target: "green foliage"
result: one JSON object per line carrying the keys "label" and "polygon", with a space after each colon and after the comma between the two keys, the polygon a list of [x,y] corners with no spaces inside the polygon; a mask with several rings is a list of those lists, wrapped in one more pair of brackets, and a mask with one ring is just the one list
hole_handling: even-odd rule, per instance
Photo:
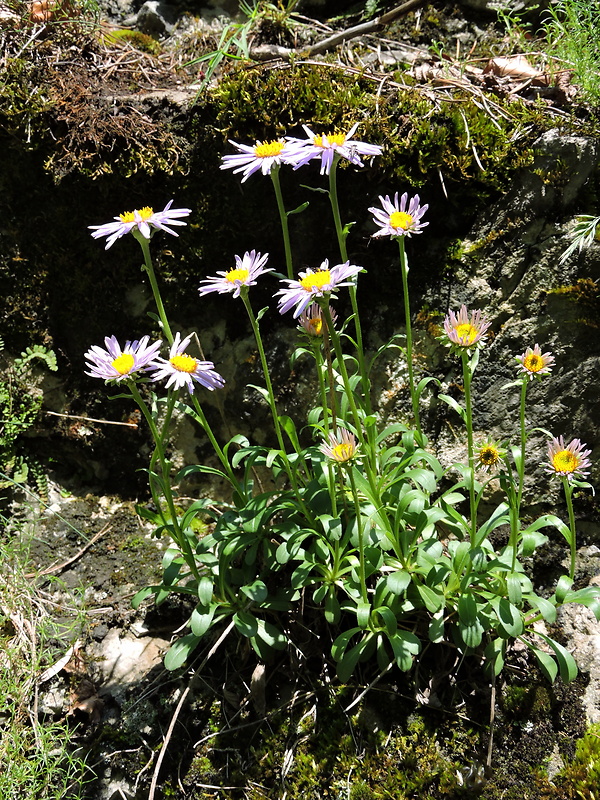
{"label": "green foliage", "polygon": [[[0,462],[3,472],[9,475],[11,479],[0,482],[0,488],[5,488],[15,482],[25,482],[31,470],[43,496],[47,494],[45,479],[38,463],[27,456],[27,452],[22,447],[22,436],[34,423],[41,407],[42,393],[30,387],[31,365],[34,360],[41,360],[52,372],[57,370],[56,356],[52,350],[40,345],[35,345],[28,348],[10,364],[6,364],[0,379]],[[4,348],[0,341],[0,351]]]}
{"label": "green foliage", "polygon": [[577,741],[575,756],[554,778],[553,782],[557,788],[557,796],[563,797],[575,800],[598,800],[600,796],[600,724],[592,724],[583,737]]}
{"label": "green foliage", "polygon": [[[382,103],[376,92],[376,84],[366,75],[349,74],[339,67],[324,65],[292,65],[281,70],[231,69],[205,100],[217,112],[217,128],[227,130],[227,136],[237,141],[276,138],[287,133],[301,122],[315,121],[315,130],[345,129],[361,118],[361,138],[384,145],[384,154],[377,164],[379,177],[417,187],[430,183],[439,184],[441,172],[448,191],[456,184],[461,184],[462,199],[468,203],[506,187],[515,170],[533,163],[533,143],[547,124],[541,111],[513,99],[505,113],[490,114],[485,108],[473,103],[470,95],[455,92],[451,101],[442,97],[433,98],[416,88],[405,88]],[[505,101],[497,100],[502,109]]]}
{"label": "green foliage", "polygon": [[191,66],[198,63],[207,63],[200,87],[200,93],[208,86],[218,66],[225,60],[248,60],[250,55],[250,38],[264,23],[270,23],[272,27],[285,31],[291,27],[290,15],[297,4],[298,0],[290,0],[286,3],[280,2],[276,4],[263,0],[256,0],[253,4],[240,0],[240,10],[246,17],[245,22],[231,22],[224,27],[215,50],[190,61],[184,66]]}
{"label": "green foliage", "polygon": [[600,38],[599,29],[600,13],[597,3],[586,0],[559,0],[548,7],[544,21],[548,51],[560,61],[562,67],[574,70],[574,82],[582,88],[584,98],[594,105],[600,104]]}
{"label": "green foliage", "polygon": [[600,58],[599,11],[597,3],[586,0],[556,0],[542,7],[540,24],[534,27],[530,8],[514,12],[501,7],[498,11],[499,18],[505,25],[511,53],[531,53],[537,62],[544,61],[549,75],[567,71],[572,73],[572,81],[581,91],[581,99],[595,106],[600,102],[600,81],[599,76]]}
{"label": "green foliage", "polygon": [[[34,585],[26,576],[27,552],[20,549],[18,532],[12,528],[10,544],[4,538],[0,543],[0,645],[2,653],[0,660],[0,717],[2,721],[2,735],[0,739],[0,796],[4,800],[61,800],[78,787],[83,778],[84,766],[79,758],[72,755],[70,745],[72,733],[64,721],[40,720],[37,715],[38,684],[40,673],[55,655],[49,653],[48,643],[55,633],[52,619],[48,616],[44,603],[36,593]],[[63,625],[67,614],[63,609]],[[1,524],[7,524],[7,520],[0,519]]]}
{"label": "green foliage", "polygon": [[[318,691],[311,701],[295,704],[293,709],[273,714],[259,736],[255,735],[246,741],[234,732],[225,731],[199,749],[186,779],[189,785],[218,782],[224,765],[224,753],[236,753],[228,762],[228,779],[231,784],[243,787],[248,797],[258,800],[263,797],[284,795],[291,800],[313,800],[328,797],[344,800],[400,800],[416,797],[426,800],[446,796],[453,797],[458,786],[457,763],[464,764],[465,750],[476,743],[477,735],[466,727],[458,734],[456,723],[438,718],[427,721],[416,714],[406,721],[404,710],[393,692],[378,698],[371,697],[369,705],[353,717],[341,712],[349,700],[342,690],[330,687],[328,692]],[[253,786],[261,786],[260,792],[253,793]]]}
{"label": "green foliage", "polygon": [[578,324],[593,328],[599,328],[600,298],[600,286],[596,281],[590,278],[578,278],[574,284],[556,287],[547,291],[547,295],[551,297],[558,295],[570,301],[576,310],[576,315],[575,320]]}
{"label": "green foliage", "polygon": [[579,215],[575,224],[569,234],[571,242],[560,257],[560,264],[564,263],[575,251],[580,252],[584,249],[589,248],[597,238],[597,229],[600,222],[600,217],[596,217],[589,215]]}
{"label": "green foliage", "polygon": [[162,51],[162,46],[157,40],[150,36],[139,31],[123,29],[115,29],[103,33],[103,39],[108,45],[120,42],[127,42],[138,49],[151,55],[159,55]]}

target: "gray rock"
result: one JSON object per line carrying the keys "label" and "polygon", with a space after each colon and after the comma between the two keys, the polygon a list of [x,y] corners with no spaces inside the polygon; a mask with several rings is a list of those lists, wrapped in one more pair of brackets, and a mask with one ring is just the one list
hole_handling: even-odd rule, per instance
{"label": "gray rock", "polygon": [[[448,308],[456,310],[464,303],[469,310],[481,308],[492,322],[493,340],[483,349],[473,383],[475,428],[482,434],[516,442],[519,408],[519,387],[503,388],[517,377],[515,357],[536,344],[557,358],[551,375],[528,386],[526,418],[530,430],[541,427],[568,440],[579,437],[593,449],[600,443],[600,399],[597,389],[600,378],[600,348],[594,319],[588,319],[568,294],[554,291],[582,280],[600,280],[600,245],[595,245],[561,265],[559,259],[569,243],[566,234],[572,218],[565,213],[599,163],[600,149],[598,141],[577,136],[565,136],[553,129],[536,142],[537,156],[532,170],[524,171],[511,190],[478,220],[463,243],[464,255],[451,287]],[[526,475],[530,499],[542,498],[550,502],[561,496],[561,485],[544,472],[547,437],[539,431],[530,437]],[[459,360],[447,358],[451,371],[445,379],[461,381]],[[595,459],[590,480],[597,485],[600,479],[600,463]]]}
{"label": "gray rock", "polygon": [[[581,605],[569,604],[564,606],[559,610],[558,621],[563,631],[568,638],[567,648],[574,656],[580,670],[589,673],[589,681],[582,698],[589,723],[600,723],[600,623],[589,609]],[[600,580],[596,578],[591,582],[598,584]]]}
{"label": "gray rock", "polygon": [[128,633],[122,636],[122,632],[114,627],[102,641],[91,645],[91,650],[95,659],[95,664],[99,672],[98,678],[101,685],[103,694],[110,693],[119,703],[123,700],[129,688],[141,680],[152,669],[162,663],[163,656],[170,644],[162,638],[147,637],[140,638]]}
{"label": "gray rock", "polygon": [[172,32],[178,16],[175,7],[157,0],[146,0],[138,12],[136,19],[136,27],[143,33],[153,36],[159,36],[168,35]]}

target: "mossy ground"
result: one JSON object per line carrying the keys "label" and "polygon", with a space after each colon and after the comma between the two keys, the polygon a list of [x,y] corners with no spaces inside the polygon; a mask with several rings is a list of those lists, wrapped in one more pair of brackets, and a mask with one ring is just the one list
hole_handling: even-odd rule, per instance
{"label": "mossy ground", "polygon": [[[266,666],[266,709],[257,708],[255,691],[247,693],[254,665],[243,648],[230,649],[218,665],[205,670],[170,739],[161,775],[161,796],[189,800],[283,800],[410,800],[465,800],[474,796],[487,800],[594,800],[600,752],[597,727],[586,731],[580,701],[586,678],[568,684],[546,685],[522,657],[513,657],[510,671],[498,684],[491,770],[486,767],[489,738],[490,685],[474,664],[467,664],[438,682],[437,707],[414,702],[419,676],[389,675],[355,704],[365,685],[342,685],[317,679],[313,670],[294,670],[288,659]],[[119,764],[118,751],[124,745],[111,728],[97,733],[93,751],[115,752],[114,765]],[[154,704],[154,725],[167,724],[181,689],[177,687],[166,703]],[[126,706],[122,712],[132,753],[142,740],[128,722]],[[139,752],[129,763],[126,757],[119,769],[133,779],[139,767]],[[144,798],[149,776],[140,779],[137,798]],[[559,762],[550,781],[548,770],[551,758]],[[95,797],[93,782],[86,797]]]}

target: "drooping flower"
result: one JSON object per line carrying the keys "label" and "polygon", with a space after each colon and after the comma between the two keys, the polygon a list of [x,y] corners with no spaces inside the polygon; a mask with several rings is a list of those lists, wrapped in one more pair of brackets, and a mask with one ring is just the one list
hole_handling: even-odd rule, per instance
{"label": "drooping flower", "polygon": [[255,145],[246,145],[237,143],[231,140],[228,141],[240,152],[223,156],[220,169],[226,169],[233,168],[234,174],[243,172],[242,183],[246,181],[252,174],[260,170],[264,176],[270,173],[273,167],[283,164],[295,164],[300,151],[299,146],[293,141],[280,139],[267,142],[257,141]]}
{"label": "drooping flower", "polygon": [[530,381],[535,377],[550,373],[555,360],[554,356],[549,353],[542,353],[538,343],[532,348],[528,347],[522,355],[515,357],[519,365],[518,369],[524,373]]}
{"label": "drooping flower", "polygon": [[338,463],[345,463],[351,460],[355,456],[357,449],[356,437],[346,429],[340,428],[337,433],[329,433],[328,442],[324,442],[320,445],[320,449],[327,458]]}
{"label": "drooping flower", "polygon": [[[299,315],[299,322],[302,330],[312,337],[320,337],[323,335],[324,321],[321,308],[317,303],[312,303]],[[329,310],[333,324],[337,320],[337,315],[334,309],[330,305]]]}
{"label": "drooping flower", "polygon": [[302,148],[300,154],[295,158],[294,169],[299,168],[315,158],[321,158],[321,174],[329,174],[336,154],[345,159],[356,166],[362,167],[363,163],[360,156],[369,156],[373,157],[381,154],[382,150],[381,146],[351,139],[358,127],[356,122],[347,133],[340,132],[324,134],[316,134],[306,125],[302,126],[308,138],[304,140],[293,138],[288,139],[291,143]]}
{"label": "drooping flower", "polygon": [[506,454],[506,451],[501,448],[499,444],[491,440],[489,440],[481,444],[476,453],[476,466],[480,467],[483,471],[489,472],[496,468]]}
{"label": "drooping flower", "polygon": [[450,311],[444,320],[444,329],[447,337],[450,343],[461,348],[467,349],[473,347],[479,343],[491,324],[483,315],[481,310],[470,311],[470,316],[465,305],[462,305],[457,315]]}
{"label": "drooping flower", "polygon": [[202,280],[199,289],[200,296],[213,292],[224,293],[233,293],[234,299],[240,295],[242,287],[255,285],[258,277],[273,270],[263,268],[268,259],[268,254],[261,254],[253,250],[245,253],[243,257],[235,255],[235,266],[227,271],[218,271],[216,276]]}
{"label": "drooping flower", "polygon": [[156,381],[167,378],[166,387],[187,388],[191,395],[194,391],[194,381],[210,390],[222,388],[225,382],[223,378],[214,369],[214,363],[207,361],[200,361],[185,352],[194,334],[189,335],[182,340],[179,331],[175,336],[169,355],[169,359],[159,358],[156,366],[157,370],[152,376],[152,380]]}
{"label": "drooping flower", "polygon": [[299,273],[300,280],[285,279],[285,283],[289,284],[287,288],[279,290],[276,294],[281,296],[278,302],[280,314],[284,314],[295,305],[294,318],[298,317],[316,297],[321,297],[332,294],[339,287],[351,285],[351,278],[358,274],[363,268],[346,262],[335,266],[330,269],[328,259],[325,259],[318,270],[309,269],[305,272]]}
{"label": "drooping flower", "polygon": [[562,435],[558,438],[553,438],[548,445],[548,464],[545,469],[548,473],[564,477],[570,481],[577,478],[585,478],[590,472],[586,471],[592,464],[588,457],[591,453],[579,439],[574,439],[566,446]]}
{"label": "drooping flower", "polygon": [[170,200],[162,211],[155,213],[151,207],[146,207],[129,212],[125,212],[113,218],[115,221],[95,226],[87,226],[94,232],[90,235],[94,238],[108,237],[105,249],[110,248],[116,240],[129,233],[136,230],[148,240],[156,230],[162,230],[174,236],[179,235],[168,226],[178,226],[188,224],[178,219],[190,214],[192,210],[187,208],[175,209],[170,208],[174,200]]}
{"label": "drooping flower", "polygon": [[373,215],[374,221],[380,228],[372,237],[388,236],[392,237],[409,236],[421,233],[423,228],[430,223],[420,221],[430,206],[426,204],[421,207],[419,195],[416,195],[409,200],[406,191],[400,198],[397,191],[393,200],[388,196],[379,196],[382,208],[372,207],[368,209]]}
{"label": "drooping flower", "polygon": [[85,353],[86,365],[89,370],[85,373],[90,376],[110,381],[118,382],[134,376],[140,372],[156,366],[159,351],[162,344],[160,340],[149,345],[149,336],[144,336],[138,341],[127,341],[124,347],[120,346],[115,336],[105,337],[105,349],[94,345]]}

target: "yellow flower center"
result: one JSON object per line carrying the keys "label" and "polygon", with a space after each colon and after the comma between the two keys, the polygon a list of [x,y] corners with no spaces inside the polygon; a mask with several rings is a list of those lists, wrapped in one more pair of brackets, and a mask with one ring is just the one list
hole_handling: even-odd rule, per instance
{"label": "yellow flower center", "polygon": [[532,353],[524,357],[523,363],[523,367],[530,372],[535,373],[539,371],[543,368],[544,364],[544,359],[540,356],[536,354]]}
{"label": "yellow flower center", "polygon": [[112,367],[121,375],[126,375],[131,371],[135,363],[135,360],[133,355],[129,353],[123,353],[111,362]]}
{"label": "yellow flower center", "polygon": [[323,140],[325,135],[315,136],[313,140],[314,146],[325,148],[334,144],[340,146],[344,144],[346,140],[346,135],[342,133],[338,133],[334,134],[326,134],[327,144],[324,144]]}
{"label": "yellow flower center", "polygon": [[498,463],[500,457],[499,450],[495,446],[491,445],[486,445],[480,449],[478,457],[481,464],[485,466],[493,466]]}
{"label": "yellow flower center", "polygon": [[398,211],[394,211],[390,216],[389,223],[391,227],[395,229],[408,230],[413,223],[413,217],[409,213]]}
{"label": "yellow flower center", "polygon": [[316,289],[321,289],[326,285],[330,284],[331,280],[330,270],[324,269],[307,275],[301,279],[300,283],[303,289],[310,292]]}
{"label": "yellow flower center", "polygon": [[257,144],[254,148],[255,155],[260,158],[274,157],[280,155],[285,145],[284,141],[274,140],[274,141]]}
{"label": "yellow flower center", "polygon": [[197,360],[187,354],[174,355],[170,360],[170,364],[177,370],[182,372],[191,373],[195,371],[197,364]]}
{"label": "yellow flower center", "polygon": [[568,473],[572,473],[576,470],[580,463],[578,457],[571,451],[566,449],[560,451],[553,455],[552,460],[552,465],[557,472]]}
{"label": "yellow flower center", "polygon": [[[153,216],[153,209],[150,207],[144,207],[144,208],[137,210],[137,214],[141,217],[142,220],[147,220]],[[126,223],[130,222],[134,222],[136,220],[135,215],[136,212],[125,212],[119,215],[122,222]]]}
{"label": "yellow flower center", "polygon": [[349,460],[353,457],[355,451],[355,447],[350,443],[343,442],[339,443],[332,448],[332,457],[335,461],[340,462],[345,462]]}
{"label": "yellow flower center", "polygon": [[314,335],[318,336],[322,334],[323,325],[323,321],[320,317],[316,317],[308,320],[308,324],[313,331]]}
{"label": "yellow flower center", "polygon": [[455,329],[457,335],[463,344],[472,344],[476,338],[478,333],[477,329],[469,323],[463,323],[458,325]]}
{"label": "yellow flower center", "polygon": [[248,280],[249,274],[250,274],[248,269],[240,268],[233,268],[227,272],[225,278],[228,282],[233,283],[239,281],[243,283]]}

